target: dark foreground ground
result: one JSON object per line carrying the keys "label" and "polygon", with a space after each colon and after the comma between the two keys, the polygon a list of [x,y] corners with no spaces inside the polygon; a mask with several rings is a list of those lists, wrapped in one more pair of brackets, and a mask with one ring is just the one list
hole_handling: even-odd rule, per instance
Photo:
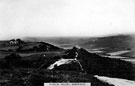
{"label": "dark foreground ground", "polygon": [[91,82],[92,80],[92,75],[83,73],[79,73],[72,71],[51,71],[43,69],[15,69],[11,70],[7,69],[2,69],[4,70],[0,70],[0,85],[3,86],[43,86],[43,83],[48,82],[62,82],[60,83],[65,82]]}

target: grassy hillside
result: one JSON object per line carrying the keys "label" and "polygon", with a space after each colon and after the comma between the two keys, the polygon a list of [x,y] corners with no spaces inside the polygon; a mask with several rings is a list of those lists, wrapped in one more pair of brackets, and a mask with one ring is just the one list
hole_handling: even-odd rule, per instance
{"label": "grassy hillside", "polygon": [[[106,56],[91,52],[87,51],[87,49],[74,47],[71,49],[64,49],[60,48],[57,46],[49,43],[43,42],[25,42],[17,44],[10,44],[9,41],[5,41],[7,42],[1,42],[0,49],[0,85],[11,86],[42,86],[44,82],[91,82],[89,83],[95,82],[97,82],[93,80],[96,79],[92,76],[97,75],[98,75],[110,77],[121,78],[133,80],[135,80],[135,76],[132,75],[135,73],[133,66],[134,68],[135,66],[129,62],[124,61],[119,59],[110,58]],[[112,46],[109,44],[101,44],[99,43],[104,43],[104,40],[111,40],[108,38],[99,38],[99,40],[93,44],[98,45],[98,47],[103,46]],[[50,69],[48,68],[55,63],[54,68]],[[126,36],[123,40],[128,38]],[[118,38],[117,41],[122,39]],[[79,44],[81,40],[79,38]],[[7,43],[3,45],[2,43]],[[121,49],[123,48],[118,47]],[[91,39],[94,40],[96,39]]]}

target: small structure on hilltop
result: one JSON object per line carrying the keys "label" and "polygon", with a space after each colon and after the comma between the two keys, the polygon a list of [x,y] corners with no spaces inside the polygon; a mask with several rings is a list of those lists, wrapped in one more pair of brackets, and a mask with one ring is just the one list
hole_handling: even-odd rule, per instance
{"label": "small structure on hilltop", "polygon": [[13,39],[9,41],[9,44],[13,45],[14,44],[18,44],[23,43],[25,42],[20,39]]}
{"label": "small structure on hilltop", "polygon": [[9,44],[17,44],[18,42],[14,39],[13,39],[9,41]]}

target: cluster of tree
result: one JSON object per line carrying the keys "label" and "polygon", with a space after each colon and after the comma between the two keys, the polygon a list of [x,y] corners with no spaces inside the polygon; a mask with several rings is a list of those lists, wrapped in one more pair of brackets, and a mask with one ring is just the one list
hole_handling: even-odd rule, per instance
{"label": "cluster of tree", "polygon": [[49,46],[43,45],[45,44],[41,44],[38,46],[34,46],[33,49],[35,51],[48,51],[49,50]]}
{"label": "cluster of tree", "polygon": [[28,60],[22,59],[22,58],[19,54],[13,53],[9,54],[11,55],[5,56],[4,60],[5,58],[6,63],[3,63],[3,65],[6,65],[5,68],[11,68],[11,69],[15,67],[16,68],[29,68],[34,67],[33,64],[33,62],[32,61],[27,59]]}
{"label": "cluster of tree", "polygon": [[21,56],[17,54],[13,53],[11,54],[7,56],[6,55],[4,59],[8,62],[10,63],[11,62],[15,60],[20,60],[21,58]]}
{"label": "cluster of tree", "polygon": [[11,54],[7,56],[6,55],[4,59],[6,60],[7,65],[11,67],[12,65],[16,65],[17,64],[18,66],[18,63],[21,59],[22,57],[19,55],[15,53],[11,53]]}
{"label": "cluster of tree", "polygon": [[49,50],[48,46],[44,45],[42,45],[36,46],[36,45],[31,48],[25,49],[23,49],[23,46],[19,45],[19,47],[15,50],[18,52],[27,52],[40,51],[48,51]]}
{"label": "cluster of tree", "polygon": [[33,46],[32,48],[24,49],[23,48],[20,44],[19,47],[15,50],[18,52],[25,52],[38,51],[38,52],[47,51],[59,50],[60,48],[53,45],[52,45],[42,42],[39,43],[41,44]]}

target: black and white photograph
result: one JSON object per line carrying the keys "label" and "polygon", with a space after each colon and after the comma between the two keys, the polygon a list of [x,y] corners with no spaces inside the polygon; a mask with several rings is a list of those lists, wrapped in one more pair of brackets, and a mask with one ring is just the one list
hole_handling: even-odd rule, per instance
{"label": "black and white photograph", "polygon": [[135,0],[0,0],[0,86],[135,86]]}

